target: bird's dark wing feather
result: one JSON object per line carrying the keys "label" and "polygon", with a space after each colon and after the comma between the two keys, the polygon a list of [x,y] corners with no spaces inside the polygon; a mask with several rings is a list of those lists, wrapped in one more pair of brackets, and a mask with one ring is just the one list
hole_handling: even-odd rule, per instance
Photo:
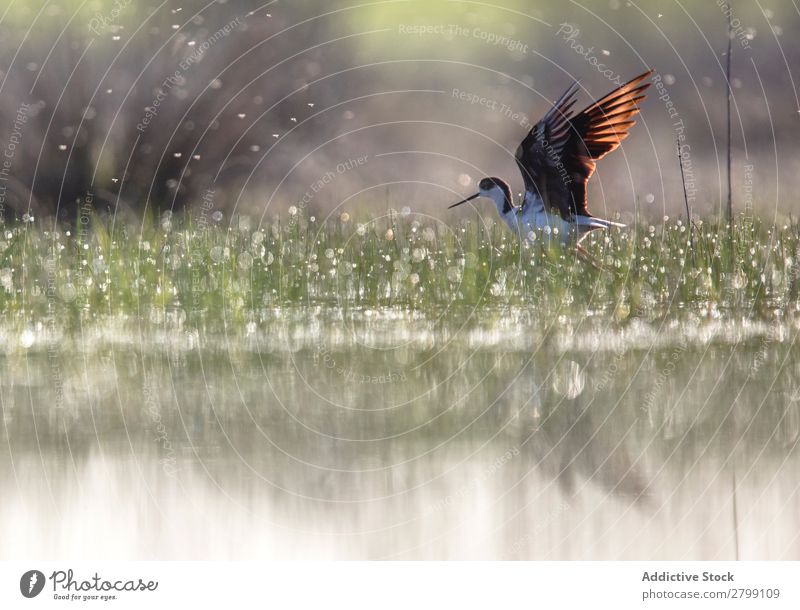
{"label": "bird's dark wing feather", "polygon": [[543,118],[534,125],[517,149],[515,157],[522,175],[526,192],[533,192],[545,201],[548,179],[553,175],[558,175],[558,163],[569,137],[569,122],[572,115],[571,110],[575,103],[575,97],[579,84],[575,81],[553,105]]}
{"label": "bird's dark wing feather", "polygon": [[635,122],[633,118],[639,111],[638,104],[644,97],[643,93],[651,83],[640,83],[653,71],[647,71],[621,86],[576,115],[571,114],[577,88],[576,82],[558,99],[547,113],[529,132],[516,151],[516,161],[522,173],[526,191],[532,191],[544,201],[546,208],[556,208],[563,218],[569,220],[575,215],[591,216],[586,207],[586,185],[596,166],[596,161],[617,148]]}

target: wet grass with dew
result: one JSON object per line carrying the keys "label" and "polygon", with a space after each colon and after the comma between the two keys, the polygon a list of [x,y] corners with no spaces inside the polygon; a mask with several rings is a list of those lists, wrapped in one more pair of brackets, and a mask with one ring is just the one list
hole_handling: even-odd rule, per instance
{"label": "wet grass with dew", "polygon": [[718,221],[697,221],[691,230],[683,221],[664,218],[663,223],[636,225],[592,234],[583,244],[607,269],[598,272],[544,232],[532,234],[521,244],[499,224],[473,217],[449,225],[425,215],[390,211],[380,218],[351,218],[348,213],[322,220],[295,210],[260,224],[253,218],[237,215],[229,222],[197,222],[188,214],[167,214],[137,226],[112,225],[96,216],[70,230],[30,222],[6,223],[0,241],[0,305],[7,331],[41,327],[49,322],[67,331],[111,317],[135,324],[190,325],[210,332],[255,324],[269,318],[277,308],[323,308],[386,309],[439,315],[444,311],[502,310],[513,306],[539,317],[587,316],[622,324],[631,319],[657,320],[669,317],[754,318],[771,321],[792,316],[799,308],[800,223],[772,226],[741,216],[732,231]]}

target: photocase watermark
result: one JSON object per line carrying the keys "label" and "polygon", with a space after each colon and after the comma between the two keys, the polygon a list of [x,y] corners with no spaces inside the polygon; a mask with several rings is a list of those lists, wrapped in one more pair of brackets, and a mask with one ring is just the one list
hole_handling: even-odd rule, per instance
{"label": "photocase watermark", "polygon": [[488,44],[505,47],[508,51],[517,52],[524,54],[528,54],[528,45],[519,40],[489,32],[477,27],[471,30],[471,36]]}
{"label": "photocase watermark", "polygon": [[166,454],[158,460],[165,474],[170,478],[174,478],[178,470],[176,460],[176,453],[169,438],[169,434],[162,420],[161,409],[155,394],[151,388],[148,376],[145,372],[143,380],[143,394],[146,412],[154,426],[155,440]]}
{"label": "photocase watermark", "polygon": [[92,576],[82,580],[75,577],[75,572],[71,569],[66,570],[55,570],[47,578],[40,570],[31,570],[23,574],[20,580],[20,593],[27,598],[33,598],[40,594],[44,588],[47,580],[52,582],[52,599],[62,601],[114,601],[120,598],[122,594],[138,592],[151,592],[156,591],[160,582],[156,580],[134,579],[107,579],[95,572]]}
{"label": "photocase watermark", "polygon": [[460,101],[473,105],[477,105],[499,113],[510,120],[529,130],[533,127],[527,115],[523,113],[514,111],[509,105],[494,99],[483,96],[479,94],[454,88],[452,91],[452,97]]}
{"label": "photocase watermark", "polygon": [[512,52],[517,52],[527,55],[529,47],[520,40],[485,30],[477,26],[471,28],[456,24],[398,24],[398,34],[418,36],[442,36],[450,38],[460,37],[477,39],[489,45],[503,47]]}
{"label": "photocase watermark", "polygon": [[118,25],[118,20],[124,9],[132,3],[132,0],[115,0],[113,8],[107,13],[102,13],[98,10],[88,23],[89,30],[97,36]]}
{"label": "photocase watermark", "polygon": [[337,362],[328,346],[323,343],[317,345],[312,357],[314,364],[333,371],[345,381],[366,385],[378,385],[404,382],[408,380],[405,371],[387,371],[379,375],[366,374],[344,366]]}
{"label": "photocase watermark", "polygon": [[656,73],[651,78],[652,83],[654,84],[658,94],[658,99],[663,102],[670,118],[674,120],[680,118],[680,114],[669,94],[666,87],[666,83],[660,74]]}
{"label": "photocase watermark", "polygon": [[29,570],[22,575],[20,579],[20,591],[23,596],[27,598],[33,598],[40,594],[44,587],[46,580],[43,572],[36,570]]}
{"label": "photocase watermark", "polygon": [[698,190],[691,154],[691,147],[687,140],[686,129],[684,122],[677,107],[673,101],[667,89],[667,84],[661,74],[655,74],[650,78],[656,89],[659,99],[664,105],[673,126],[679,154],[679,160],[683,170],[684,185],[686,190],[686,198],[690,207],[696,202]]}
{"label": "photocase watermark", "polygon": [[730,21],[732,38],[737,40],[742,48],[751,49],[750,42],[753,38],[753,29],[749,28],[743,27],[740,19],[734,16],[733,8],[724,0],[717,0],[716,4],[720,8],[722,12]]}
{"label": "photocase watermark", "polygon": [[79,209],[79,216],[77,229],[76,242],[80,264],[76,270],[76,277],[78,285],[78,301],[82,308],[88,308],[89,304],[89,284],[92,280],[90,275],[86,273],[89,263],[88,259],[89,243],[91,238],[90,229],[91,220],[94,213],[94,208],[93,204],[94,194],[90,191],[86,195]]}
{"label": "photocase watermark", "polygon": [[48,331],[47,350],[47,356],[51,379],[55,394],[55,408],[61,410],[64,404],[63,377],[60,362],[60,344],[57,338],[58,326],[57,303],[57,285],[56,262],[55,257],[49,257],[45,260],[47,313],[45,325]]}
{"label": "photocase watermark", "polygon": [[[754,165],[748,163],[744,164],[743,182],[743,198],[744,208],[740,217],[734,226],[740,237],[733,242],[733,247],[737,263],[743,266],[749,267],[751,263],[750,249],[751,237],[755,225],[753,189]],[[726,302],[735,302],[742,297],[743,290],[747,284],[746,275],[741,269],[731,274],[729,280],[723,287],[721,301]],[[795,257],[792,274],[797,275],[797,258]],[[751,372],[754,373],[761,365]]]}
{"label": "photocase watermark", "polygon": [[752,218],[754,201],[753,188],[754,165],[748,163],[744,165],[744,170],[743,189],[742,189],[744,209],[745,216]]}
{"label": "photocase watermark", "polygon": [[620,361],[626,356],[627,351],[622,344],[616,349],[614,351],[614,356],[613,358],[604,372],[601,376],[595,379],[593,387],[595,392],[603,391],[608,385],[615,378],[619,368]]}
{"label": "photocase watermark", "polygon": [[23,103],[18,107],[12,126],[12,132],[6,145],[2,160],[0,163],[0,218],[4,217],[7,192],[7,183],[10,177],[13,160],[16,154],[17,147],[21,144],[23,129],[28,120],[28,116],[30,109],[29,104]]}
{"label": "photocase watermark", "polygon": [[514,446],[498,457],[477,476],[473,478],[466,484],[460,486],[457,491],[446,496],[434,504],[430,505],[424,512],[428,514],[432,512],[439,512],[448,507],[461,500],[476,487],[494,475],[521,453],[519,447]]}
{"label": "photocase watermark", "polygon": [[563,22],[555,34],[562,37],[562,41],[569,44],[572,50],[582,57],[600,73],[617,86],[621,86],[624,82],[620,74],[607,67],[605,63],[600,61],[594,53],[595,49],[594,46],[588,47],[584,47],[578,40],[581,30],[571,23]]}
{"label": "photocase watermark", "polygon": [[229,35],[235,27],[241,25],[241,17],[237,16],[199,45],[194,46],[192,53],[179,62],[178,67],[175,72],[164,79],[158,89],[150,105],[145,108],[145,114],[137,125],[137,130],[143,133],[147,130],[154,118],[158,116],[161,107],[167,97],[168,92],[174,87],[181,87],[185,81],[184,75],[193,66],[200,61],[208,50],[218,42]]}
{"label": "photocase watermark", "polygon": [[[200,308],[202,296],[205,292],[205,288],[202,284],[202,270],[204,263],[205,251],[201,245],[201,240],[198,240],[190,252],[190,259],[192,267],[191,274],[191,306],[190,310],[192,314],[196,314],[202,309]],[[199,212],[195,221],[195,225],[197,229],[201,234],[205,232],[208,226],[209,217],[209,213],[213,208],[215,191],[212,189],[207,189],[202,197],[200,208]]]}
{"label": "photocase watermark", "polygon": [[736,253],[739,261],[744,261],[747,254],[749,240],[747,238],[752,232],[754,225],[754,195],[753,191],[754,181],[754,164],[746,163],[743,168],[743,182],[742,186],[743,204],[743,211],[738,223],[739,228],[744,238],[736,241]]}
{"label": "photocase watermark", "polygon": [[652,382],[650,391],[648,392],[640,409],[641,413],[649,416],[658,395],[666,382],[675,371],[676,366],[688,348],[688,345],[685,337],[681,337],[680,342],[673,347],[666,365],[662,369]]}
{"label": "photocase watermark", "polygon": [[556,169],[563,184],[568,185],[572,182],[572,178],[569,173],[563,162],[561,154],[554,148],[547,138],[542,137],[540,141],[542,148]]}
{"label": "photocase watermark", "polygon": [[[451,94],[453,98],[471,105],[477,105],[499,113],[508,119],[518,124],[529,131],[534,127],[526,114],[514,111],[512,107],[497,100],[475,93],[454,88]],[[572,178],[564,164],[560,154],[547,138],[541,137],[540,141],[542,149],[558,172],[563,184],[568,185],[572,182]]]}
{"label": "photocase watermark", "polygon": [[363,166],[370,160],[368,154],[354,158],[350,158],[337,164],[333,170],[326,171],[323,175],[313,182],[298,201],[296,206],[290,207],[290,224],[296,221],[299,216],[299,212],[304,211],[314,198],[317,195],[327,186],[334,182],[338,176],[342,175],[353,169]]}
{"label": "photocase watermark", "polygon": [[780,340],[782,333],[781,322],[777,321],[769,327],[766,334],[760,338],[759,348],[751,364],[749,371],[749,376],[754,377],[765,363],[770,353],[770,347],[773,342]]}
{"label": "photocase watermark", "polygon": [[234,25],[241,26],[241,17],[237,16],[221,28],[199,45],[195,46],[191,54],[178,63],[181,70],[186,71],[196,63],[200,61],[205,53],[214,45],[222,39],[228,36],[234,29]]}

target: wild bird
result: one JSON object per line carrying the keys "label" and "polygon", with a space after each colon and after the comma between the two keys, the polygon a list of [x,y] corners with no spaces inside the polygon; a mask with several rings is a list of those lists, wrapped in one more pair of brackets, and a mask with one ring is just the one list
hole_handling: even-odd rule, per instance
{"label": "wild bird", "polygon": [[509,184],[497,177],[483,178],[479,183],[479,192],[448,207],[456,207],[479,197],[489,198],[495,202],[498,213],[509,229],[523,239],[533,230],[542,229],[554,239],[556,234],[562,243],[574,243],[578,252],[594,263],[593,257],[579,244],[590,231],[626,225],[595,217],[587,210],[586,187],[599,159],[617,148],[635,122],[632,118],[639,113],[639,105],[650,82],[641,83],[653,70],[649,70],[617,88],[579,113],[572,114],[579,82],[573,83],[553,105],[543,118],[534,125],[516,150],[515,159],[523,177],[525,191],[521,205],[514,205]]}

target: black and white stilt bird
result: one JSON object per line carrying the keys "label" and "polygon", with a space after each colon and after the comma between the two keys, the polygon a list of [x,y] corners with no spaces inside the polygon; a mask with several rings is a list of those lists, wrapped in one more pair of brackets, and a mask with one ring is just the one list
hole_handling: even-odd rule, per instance
{"label": "black and white stilt bird", "polygon": [[639,113],[639,105],[650,82],[641,82],[651,74],[650,70],[625,83],[579,113],[572,114],[579,83],[573,83],[555,103],[542,119],[534,125],[517,149],[515,159],[523,177],[525,192],[521,205],[514,205],[509,185],[500,178],[490,177],[480,180],[478,192],[449,207],[455,207],[479,197],[493,199],[500,216],[507,226],[523,240],[533,229],[541,229],[565,243],[574,243],[580,253],[588,255],[579,243],[590,231],[625,225],[592,216],[586,204],[586,184],[596,168],[596,161],[617,148],[635,122],[633,118]]}

